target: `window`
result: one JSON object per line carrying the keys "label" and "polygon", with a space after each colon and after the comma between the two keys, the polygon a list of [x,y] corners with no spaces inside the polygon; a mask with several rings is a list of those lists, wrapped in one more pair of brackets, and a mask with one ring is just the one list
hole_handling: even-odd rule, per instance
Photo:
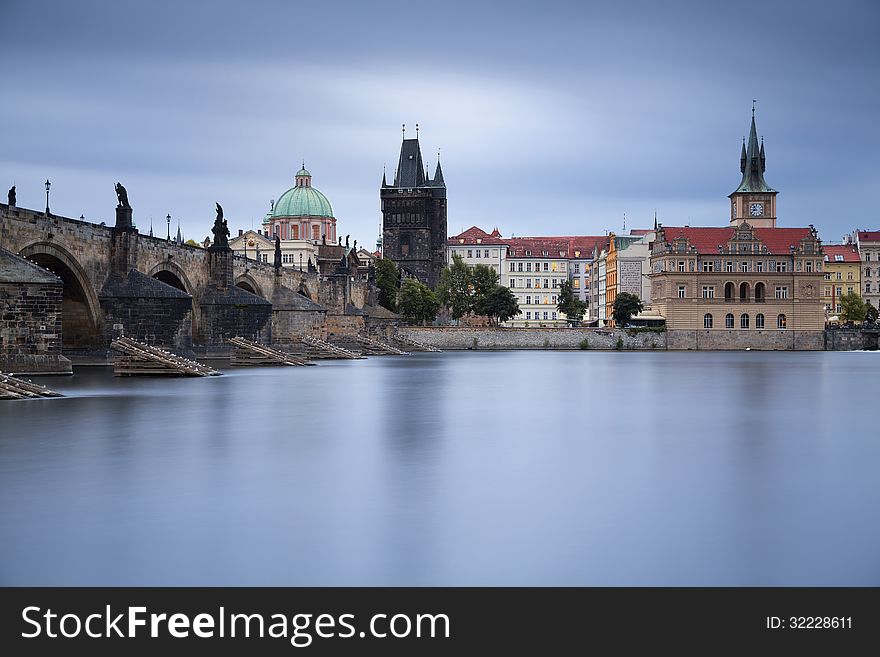
{"label": "window", "polygon": [[715,290],[714,286],[702,286],[702,294],[703,298],[712,299],[716,298],[714,292]]}
{"label": "window", "polygon": [[517,271],[519,272],[523,272],[523,263],[519,261]]}
{"label": "window", "polygon": [[532,286],[532,280],[531,278],[527,278],[526,281],[526,288],[531,288]]}
{"label": "window", "polygon": [[727,261],[725,267],[725,271],[728,272],[732,272],[734,271],[733,266],[733,262],[731,261]]}
{"label": "window", "polygon": [[529,295],[528,294],[525,298],[525,303],[528,305],[532,304],[531,303],[531,296]]}
{"label": "window", "polygon": [[853,275],[852,271],[848,271],[847,274],[847,279],[848,281],[852,281],[853,279]]}
{"label": "window", "polygon": [[[552,279],[552,287],[557,289],[559,281],[556,278]],[[574,279],[575,282],[574,287],[578,287],[579,281],[579,279]]]}
{"label": "window", "polygon": [[526,270],[527,272],[531,272],[532,263],[530,262],[528,263],[526,263]]}
{"label": "window", "polygon": [[489,258],[489,250],[484,250],[484,258]]}
{"label": "window", "polygon": [[842,286],[837,286],[835,291],[836,291],[837,296],[841,296],[842,294]]}
{"label": "window", "polygon": [[831,280],[831,274],[827,272],[824,275],[825,280]]}
{"label": "window", "polygon": [[575,273],[579,273],[580,271],[580,263],[574,263],[574,271]]}
{"label": "window", "polygon": [[841,305],[839,302],[836,306],[836,310],[835,312],[839,314],[840,312],[841,314]]}
{"label": "window", "polygon": [[531,312],[529,311],[530,312],[526,312],[526,319],[529,320],[531,319]]}
{"label": "window", "polygon": [[313,239],[314,241],[318,241],[320,238],[320,226],[318,225],[313,225],[312,227]]}
{"label": "window", "polygon": [[809,259],[806,263],[806,272],[812,272],[813,270],[813,261],[809,261]]}
{"label": "window", "polygon": [[871,277],[872,273],[870,268],[866,268],[865,272],[865,276],[867,277]]}
{"label": "window", "polygon": [[[557,296],[555,295],[554,294],[551,298],[551,304],[553,305],[557,305],[558,301],[557,300]],[[555,320],[555,315],[554,318]]]}
{"label": "window", "polygon": [[870,282],[866,282],[865,287],[865,292],[869,294],[870,292],[871,294],[871,284]]}
{"label": "window", "polygon": [[544,279],[543,283],[543,287],[546,289],[549,288],[549,279]]}
{"label": "window", "polygon": [[831,295],[831,286],[825,286],[823,296],[825,296],[827,297]]}
{"label": "window", "polygon": [[749,327],[749,315],[747,314],[742,314],[740,320],[740,325],[741,329],[748,329]]}
{"label": "window", "polygon": [[515,271],[515,263],[511,262],[510,264],[509,271]]}
{"label": "window", "polygon": [[836,272],[836,280],[842,280],[842,272]]}
{"label": "window", "polygon": [[682,285],[678,285],[678,298],[685,298],[686,296],[686,286]]}
{"label": "window", "polygon": [[467,258],[473,258],[473,250],[469,250],[471,249],[467,250]]}
{"label": "window", "polygon": [[844,260],[844,256],[839,254],[836,254],[834,257],[835,262],[843,262]]}
{"label": "window", "polygon": [[762,261],[757,261],[755,264],[755,271],[758,272],[763,272],[764,270],[764,262]]}
{"label": "window", "polygon": [[853,292],[853,288],[852,286],[848,286],[847,291],[848,294],[852,294]]}
{"label": "window", "polygon": [[545,272],[549,271],[549,264],[548,262],[544,262],[543,265],[543,269]]}
{"label": "window", "polygon": [[784,314],[779,314],[777,318],[777,328],[780,329],[785,329],[787,324],[786,317]]}
{"label": "window", "polygon": [[712,261],[708,261],[704,260],[702,264],[702,271],[705,272],[713,272],[714,270],[714,262]]}
{"label": "window", "polygon": [[725,316],[725,328],[730,329],[734,328],[734,318],[733,314],[729,313]]}
{"label": "window", "polygon": [[744,273],[749,271],[748,266],[748,262],[743,260],[740,264],[740,271]]}
{"label": "window", "polygon": [[713,318],[711,314],[708,313],[704,315],[704,327],[705,329],[709,329],[713,328]]}
{"label": "window", "polygon": [[762,314],[757,314],[755,320],[755,325],[756,329],[764,329],[764,315]]}
{"label": "window", "polygon": [[678,271],[680,272],[684,272],[685,270],[685,261],[678,261]]}
{"label": "window", "polygon": [[548,315],[548,311],[544,311],[543,315],[543,319],[545,320],[549,319]]}
{"label": "window", "polygon": [[[579,289],[580,287],[580,280],[579,278],[575,278],[574,280],[573,278],[573,288],[575,289]],[[554,287],[556,287],[556,281],[554,278]]]}
{"label": "window", "polygon": [[734,294],[734,283],[730,282],[726,282],[724,289],[724,297],[726,301],[732,301]]}
{"label": "window", "polygon": [[552,314],[552,319],[555,320],[557,319],[557,314],[558,313],[554,312]]}
{"label": "window", "polygon": [[299,237],[299,226],[295,224],[292,228],[293,232],[293,239],[298,241]]}
{"label": "window", "polygon": [[516,279],[512,278],[511,278],[509,282],[510,283],[509,286],[510,289],[514,289],[516,286]]}
{"label": "window", "polygon": [[775,291],[775,299],[789,299],[788,292],[788,286],[776,286]]}

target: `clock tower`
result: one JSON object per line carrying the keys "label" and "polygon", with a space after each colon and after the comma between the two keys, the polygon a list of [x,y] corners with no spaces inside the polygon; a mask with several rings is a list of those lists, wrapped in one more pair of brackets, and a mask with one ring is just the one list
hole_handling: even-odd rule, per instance
{"label": "clock tower", "polygon": [[740,166],[743,178],[736,190],[729,195],[731,202],[731,225],[740,225],[746,222],[753,227],[776,228],[776,197],[778,192],[767,185],[763,176],[765,169],[765,152],[762,138],[759,146],[755,120],[755,110],[753,105],[748,147],[743,140]]}

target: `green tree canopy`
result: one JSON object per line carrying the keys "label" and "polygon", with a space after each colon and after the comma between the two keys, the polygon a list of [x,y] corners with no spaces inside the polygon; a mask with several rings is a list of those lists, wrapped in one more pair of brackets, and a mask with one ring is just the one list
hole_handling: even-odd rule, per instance
{"label": "green tree canopy", "polygon": [[470,268],[458,254],[454,254],[452,264],[447,266],[441,271],[440,280],[437,287],[437,297],[441,304],[450,310],[451,317],[457,320],[469,313],[472,309],[471,287],[472,285]]}
{"label": "green tree canopy", "polygon": [[576,297],[573,291],[572,283],[566,280],[561,283],[559,291],[557,309],[566,316],[571,323],[576,325],[580,323],[587,309],[587,304]]}
{"label": "green tree canopy", "polygon": [[637,295],[624,292],[617,295],[614,302],[613,309],[613,316],[616,326],[623,328],[630,320],[632,316],[637,314],[643,310],[643,304]]}
{"label": "green tree canopy", "polygon": [[506,287],[497,285],[481,300],[481,310],[480,314],[487,316],[495,323],[504,322],[520,313],[517,300],[514,294]]}
{"label": "green tree canopy", "polygon": [[202,248],[202,245],[192,239],[188,239],[183,243],[186,245],[199,248]]}
{"label": "green tree canopy", "polygon": [[852,292],[843,295],[838,299],[841,307],[841,312],[840,316],[842,321],[849,322],[861,322],[865,320],[867,312],[867,306],[863,299],[856,293]]}
{"label": "green tree canopy", "polygon": [[378,258],[375,264],[376,274],[376,285],[378,289],[378,304],[393,312],[396,311],[399,282],[399,272],[397,267],[393,261],[387,258]]}
{"label": "green tree canopy", "polygon": [[407,278],[402,282],[398,297],[398,305],[400,314],[409,321],[432,322],[436,317],[440,307],[440,303],[434,292],[426,285],[415,279]]}
{"label": "green tree canopy", "polygon": [[866,313],[865,320],[872,324],[876,323],[878,320],[878,313],[879,315],[878,309],[873,306],[870,301],[866,301]]}

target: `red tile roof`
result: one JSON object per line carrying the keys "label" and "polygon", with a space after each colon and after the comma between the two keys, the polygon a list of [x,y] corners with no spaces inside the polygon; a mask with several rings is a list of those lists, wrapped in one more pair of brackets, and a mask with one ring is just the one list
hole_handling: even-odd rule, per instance
{"label": "red tile roof", "polygon": [[[735,229],[731,227],[672,227],[662,226],[667,243],[671,244],[673,240],[685,236],[700,254],[718,254],[718,245],[725,245],[733,237]],[[753,228],[755,236],[767,247],[769,254],[777,255],[788,254],[791,246],[798,247],[801,239],[811,237],[810,228]]]}
{"label": "red tile roof", "polygon": [[880,231],[858,231],[858,241],[876,242],[880,242]]}
{"label": "red tile roof", "polygon": [[[447,243],[451,245],[456,244],[471,244],[492,245],[498,245],[505,244],[505,240],[501,239],[497,229],[491,234],[487,233],[478,227],[473,226],[458,235],[448,238]],[[479,238],[480,242],[476,242]]]}
{"label": "red tile roof", "polygon": [[[558,257],[573,258],[576,251],[580,252],[582,258],[592,257],[594,246],[598,245],[599,249],[607,248],[609,241],[609,236],[549,236],[547,237],[520,237],[504,240],[509,246],[508,257]],[[542,256],[546,250],[548,256]],[[531,254],[526,256],[527,250]],[[560,256],[560,252],[564,253],[564,256]]]}
{"label": "red tile roof", "polygon": [[630,236],[644,236],[654,231],[651,229],[632,229],[628,232]]}
{"label": "red tile roof", "polygon": [[859,253],[855,245],[823,245],[823,249],[826,255],[826,261],[831,262],[841,262],[834,256],[843,256],[842,262],[860,262]]}

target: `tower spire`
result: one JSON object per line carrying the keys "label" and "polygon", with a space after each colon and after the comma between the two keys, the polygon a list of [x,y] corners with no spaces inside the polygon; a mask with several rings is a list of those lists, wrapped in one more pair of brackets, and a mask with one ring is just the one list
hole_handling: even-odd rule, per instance
{"label": "tower spire", "polygon": [[741,153],[741,170],[743,177],[735,192],[770,192],[774,191],[768,186],[763,177],[765,166],[762,141],[760,145],[757,135],[754,100],[747,147],[744,143]]}

